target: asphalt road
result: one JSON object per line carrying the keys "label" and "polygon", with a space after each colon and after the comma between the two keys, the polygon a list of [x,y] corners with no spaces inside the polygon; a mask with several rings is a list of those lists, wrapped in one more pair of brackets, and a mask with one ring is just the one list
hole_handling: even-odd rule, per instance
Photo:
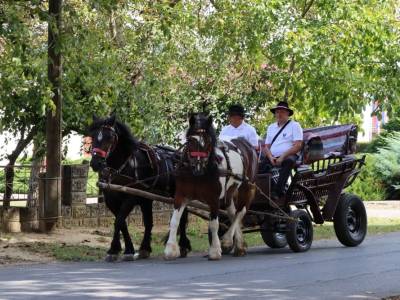
{"label": "asphalt road", "polygon": [[188,258],[169,262],[156,258],[132,262],[104,263],[58,263],[43,265],[16,266],[0,268],[0,299],[178,299],[247,299],[251,298],[288,299],[379,299],[385,296],[400,294],[400,233],[392,233],[368,238],[357,248],[345,248],[335,240],[314,242],[312,247],[307,253],[292,253],[289,249],[273,250],[266,247],[252,248],[244,259],[225,255],[221,261],[213,262],[199,255],[193,255]]}

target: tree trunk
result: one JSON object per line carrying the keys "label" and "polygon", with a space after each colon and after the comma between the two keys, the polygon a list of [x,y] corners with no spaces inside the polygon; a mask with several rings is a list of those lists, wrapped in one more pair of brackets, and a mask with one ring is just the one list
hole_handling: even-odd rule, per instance
{"label": "tree trunk", "polygon": [[7,210],[10,206],[10,200],[13,193],[13,184],[15,172],[14,167],[17,159],[22,152],[30,143],[33,139],[37,132],[37,127],[32,127],[29,132],[25,137],[24,129],[21,133],[21,138],[18,142],[15,148],[11,154],[7,156],[8,160],[8,163],[5,168],[5,192],[3,200],[3,208]]}
{"label": "tree trunk", "polygon": [[54,95],[52,99],[55,109],[53,110],[49,108],[47,112],[46,129],[46,172],[45,195],[43,211],[43,216],[42,231],[49,231],[53,228],[61,214],[61,153],[62,135],[61,131],[62,115],[62,105],[61,82],[62,66],[60,48],[61,16],[62,0],[49,0],[48,44],[48,77],[52,86],[52,90]]}

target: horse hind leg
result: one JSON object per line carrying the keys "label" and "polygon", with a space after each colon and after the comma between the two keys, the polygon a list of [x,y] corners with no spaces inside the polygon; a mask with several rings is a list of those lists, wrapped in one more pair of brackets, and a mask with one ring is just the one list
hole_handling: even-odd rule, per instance
{"label": "horse hind leg", "polygon": [[224,234],[221,239],[221,245],[223,253],[227,254],[232,250],[233,246],[234,233],[235,233],[234,229],[232,226],[234,222],[236,209],[235,210],[234,200],[233,202],[231,198],[229,206],[227,208],[227,212],[231,225],[227,231]]}
{"label": "horse hind leg", "polygon": [[245,183],[239,188],[238,193],[238,204],[242,208],[236,213],[237,224],[235,228],[235,241],[234,256],[242,256],[246,255],[246,248],[241,227],[243,217],[244,217],[254,197],[256,190],[256,185],[249,183]]}
{"label": "horse hind leg", "polygon": [[241,228],[241,222],[243,218],[246,213],[246,207],[243,207],[242,210],[237,213],[236,218],[236,225],[234,231],[235,229],[234,252],[234,256],[238,256],[238,257],[247,255],[246,254],[246,248],[245,243],[243,238],[243,234]]}

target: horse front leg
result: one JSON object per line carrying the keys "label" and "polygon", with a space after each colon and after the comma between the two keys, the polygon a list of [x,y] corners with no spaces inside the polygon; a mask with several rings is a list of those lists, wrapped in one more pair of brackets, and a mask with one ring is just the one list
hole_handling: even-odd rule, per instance
{"label": "horse front leg", "polygon": [[183,196],[175,196],[175,200],[174,209],[172,217],[170,221],[170,227],[168,240],[164,252],[164,259],[168,260],[172,260],[177,258],[180,254],[180,252],[177,243],[177,231],[183,211],[185,210],[186,204]]}
{"label": "horse front leg", "polygon": [[144,232],[144,234],[139,251],[139,258],[147,258],[149,257],[151,252],[152,252],[151,243],[151,239],[153,224],[153,220],[152,201],[145,199],[144,199],[142,204],[140,205],[143,217],[143,222],[145,227]]}
{"label": "horse front leg", "polygon": [[179,233],[180,237],[179,239],[180,257],[184,258],[185,257],[186,257],[188,253],[192,250],[190,241],[187,236],[186,232],[188,221],[188,212],[187,208],[185,208],[182,215],[179,226]]}
{"label": "horse front leg", "polygon": [[116,230],[119,229],[122,233],[124,239],[125,247],[124,255],[122,259],[124,261],[133,261],[134,259],[134,247],[129,233],[128,228],[126,221],[127,216],[128,217],[134,206],[131,201],[125,201],[121,206],[119,213],[116,219]]}
{"label": "horse front leg", "polygon": [[218,215],[218,209],[219,205],[217,200],[217,205],[214,205],[214,207],[210,207],[210,213],[209,230],[211,233],[211,244],[209,250],[208,259],[211,260],[217,260],[221,259],[222,253],[220,241],[218,235],[219,224]]}
{"label": "horse front leg", "polygon": [[110,248],[107,252],[107,254],[105,258],[105,261],[109,262],[113,262],[117,260],[118,258],[118,256],[122,249],[120,239],[120,229],[118,225],[117,224],[117,218],[116,216],[114,223],[114,229],[113,238],[111,243]]}

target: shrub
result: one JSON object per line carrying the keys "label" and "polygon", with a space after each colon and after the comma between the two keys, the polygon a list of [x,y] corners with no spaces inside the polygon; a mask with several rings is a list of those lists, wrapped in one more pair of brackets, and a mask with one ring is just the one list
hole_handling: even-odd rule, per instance
{"label": "shrub", "polygon": [[385,200],[385,185],[377,175],[375,167],[377,160],[375,156],[367,153],[366,160],[366,165],[362,169],[360,173],[352,185],[347,188],[346,191],[347,192],[355,194],[359,196],[364,200]]}
{"label": "shrub", "polygon": [[387,199],[400,199],[400,132],[393,132],[390,136],[383,139],[385,146],[379,148],[377,153],[374,154],[375,160],[375,168],[378,176],[384,184],[386,191]]}

